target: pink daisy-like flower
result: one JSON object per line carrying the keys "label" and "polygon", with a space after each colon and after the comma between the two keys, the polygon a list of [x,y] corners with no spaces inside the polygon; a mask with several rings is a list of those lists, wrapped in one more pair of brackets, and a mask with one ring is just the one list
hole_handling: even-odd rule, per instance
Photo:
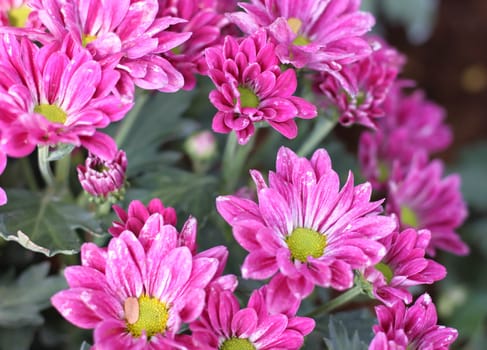
{"label": "pink daisy-like flower", "polygon": [[456,339],[458,335],[457,329],[437,325],[437,314],[435,306],[428,294],[422,294],[412,306],[408,308],[401,302],[395,303],[392,307],[378,306],[375,308],[379,324],[372,327],[375,335],[369,347],[369,350],[388,350],[392,349],[403,350],[409,349],[414,350],[447,350]]}
{"label": "pink daisy-like flower", "polygon": [[445,113],[444,109],[430,101],[426,100],[423,92],[417,91],[409,95],[404,92],[404,88],[408,86],[406,82],[400,80],[392,88],[382,106],[386,116],[377,121],[377,130],[373,132],[363,132],[359,141],[359,160],[362,172],[365,178],[373,184],[374,188],[383,189],[391,176],[393,167],[399,167],[404,173],[414,158],[421,157],[425,161],[430,154],[443,150],[452,142],[452,130],[444,123]]}
{"label": "pink daisy-like flower", "polygon": [[80,328],[94,329],[94,348],[102,349],[185,349],[184,345],[179,344],[177,334],[181,329],[182,323],[191,322],[197,319],[205,306],[205,289],[214,276],[219,263],[215,258],[193,257],[188,247],[176,247],[169,238],[170,232],[163,232],[155,238],[151,247],[146,251],[135,235],[129,231],[125,231],[119,237],[115,237],[110,241],[106,254],[106,264],[104,272],[89,266],[71,266],[65,269],[65,276],[70,288],[54,295],[51,300],[55,308],[69,321]]}
{"label": "pink daisy-like flower", "polygon": [[437,248],[459,255],[465,255],[469,253],[469,248],[455,231],[463,222],[467,215],[467,208],[460,191],[460,179],[459,175],[454,174],[442,179],[443,171],[443,163],[437,159],[425,166],[414,161],[403,179],[389,183],[386,211],[397,215],[403,228],[412,227],[418,229],[428,229],[431,233],[431,240],[426,250],[430,256],[434,256]]}
{"label": "pink daisy-like flower", "polygon": [[373,284],[373,290],[374,296],[388,306],[392,306],[395,302],[400,301],[408,304],[412,302],[412,296],[407,288],[411,286],[425,284],[431,284],[446,277],[446,270],[444,266],[430,259],[425,259],[425,251],[430,241],[431,235],[428,230],[415,230],[410,228],[400,232],[397,231],[379,241],[386,247],[387,253],[379,263],[372,267],[368,267],[364,273],[365,278]]}
{"label": "pink daisy-like flower", "polygon": [[155,89],[165,92],[174,92],[179,90],[184,84],[183,76],[172,64],[160,55],[180,45],[190,37],[192,33],[177,33],[167,30],[170,26],[183,22],[181,18],[167,17],[158,17],[159,8],[158,0],[110,0],[106,1],[98,0],[91,1],[79,0],[72,1],[48,0],[32,0],[32,5],[40,20],[49,33],[50,37],[40,34],[38,39],[42,41],[61,40],[68,34],[72,36],[76,43],[85,47],[93,54],[94,59],[103,63],[115,64],[121,76],[116,88],[123,98],[130,101],[133,99],[134,85],[144,89]]}
{"label": "pink daisy-like flower", "polygon": [[246,11],[230,14],[231,20],[247,34],[251,34],[263,27],[268,30],[272,38],[276,43],[276,53],[282,63],[291,64],[298,68],[307,67],[315,70],[333,72],[341,69],[342,64],[348,64],[365,57],[371,53],[371,49],[366,39],[361,37],[371,29],[375,22],[371,14],[359,11],[360,1],[354,0],[333,0],[329,1],[313,0],[297,0],[293,1],[281,0],[251,0],[250,4],[242,2],[238,5]]}
{"label": "pink daisy-like flower", "polygon": [[116,205],[112,206],[120,221],[114,221],[108,231],[111,235],[116,237],[120,235],[123,231],[128,230],[132,232],[137,236],[148,219],[153,214],[157,213],[161,215],[165,224],[176,226],[177,218],[175,209],[171,207],[165,207],[161,200],[157,198],[154,198],[148,203],[147,208],[141,201],[137,200],[131,201],[127,211]]}
{"label": "pink daisy-like flower", "polygon": [[317,115],[316,107],[303,98],[292,96],[297,87],[297,79],[294,70],[288,69],[282,72],[274,52],[274,45],[267,41],[267,36],[264,31],[260,31],[238,43],[233,37],[227,36],[222,48],[210,48],[206,50],[206,59],[209,69],[209,75],[217,88],[210,93],[209,98],[218,111],[213,120],[212,126],[214,131],[224,133],[235,131],[239,144],[246,144],[254,132],[254,123],[264,121],[288,138],[294,138],[297,134],[297,127],[294,117],[313,118]]}
{"label": "pink daisy-like flower", "polygon": [[84,165],[79,165],[77,168],[78,178],[83,189],[92,196],[104,200],[111,198],[117,200],[123,197],[125,188],[126,178],[125,174],[127,167],[127,160],[125,152],[123,150],[119,150],[113,160],[109,161],[105,161],[95,156],[90,154],[87,158]]}
{"label": "pink daisy-like flower", "polygon": [[261,290],[255,290],[252,295],[246,308],[241,309],[236,297],[230,291],[214,291],[210,292],[208,304],[201,317],[197,321],[190,324],[194,346],[198,349],[218,349],[222,350],[239,349],[251,350],[292,349],[299,349],[303,343],[303,337],[313,330],[315,323],[313,319],[302,317],[287,316],[283,314],[270,314],[266,308],[265,297],[265,292]]}
{"label": "pink daisy-like flower", "polygon": [[6,142],[2,145],[4,150],[9,156],[22,157],[31,153],[37,145],[53,146],[59,143],[71,144],[85,147],[92,153],[104,159],[113,159],[117,150],[116,144],[109,136],[98,131],[98,129],[107,127],[111,122],[120,120],[131,107],[131,104],[125,104],[110,93],[114,86],[118,75],[115,71],[102,68],[98,62],[94,61],[87,51],[73,44],[69,38],[61,43],[54,43],[46,45],[41,48],[25,38],[18,40],[14,35],[0,35],[0,69],[3,73],[0,78],[0,123],[3,127],[3,137]]}
{"label": "pink daisy-like flower", "polygon": [[322,99],[324,108],[334,107],[338,110],[340,123],[346,127],[357,123],[375,129],[377,123],[376,119],[384,116],[382,105],[388,94],[391,87],[402,67],[405,60],[398,52],[377,38],[370,38],[371,45],[376,48],[371,55],[366,57],[359,61],[344,66],[340,73],[351,90],[351,94],[344,90],[342,83],[336,77],[325,72],[315,76],[315,85],[324,98],[318,94],[318,100]]}
{"label": "pink daisy-like flower", "polygon": [[267,279],[279,272],[287,278],[287,283],[296,296],[302,298],[310,294],[315,285],[343,290],[353,286],[353,269],[364,268],[379,263],[386,252],[384,247],[378,240],[390,234],[396,226],[395,220],[390,217],[378,215],[381,210],[381,201],[370,202],[371,188],[368,182],[354,187],[352,173],[340,191],[338,174],[331,167],[331,161],[325,149],[317,150],[310,160],[299,157],[289,149],[282,146],[278,153],[276,164],[276,172],[269,172],[269,187],[265,182],[260,172],[253,170],[251,173],[258,190],[258,203],[233,196],[217,197],[217,209],[224,219],[232,226],[234,237],[243,248],[250,252],[242,265],[242,274],[244,278]]}
{"label": "pink daisy-like flower", "polygon": [[[194,89],[196,82],[195,73],[202,74],[207,74],[207,65],[203,54],[205,49],[220,44],[223,40],[222,30],[229,24],[228,19],[219,11],[218,4],[221,1],[214,1],[174,0],[159,0],[159,10],[162,15],[181,18],[188,21],[171,27],[172,31],[183,33],[193,33],[187,41],[170,51],[168,51],[163,55],[184,75],[184,89],[189,90]],[[229,12],[235,8],[230,8]]]}

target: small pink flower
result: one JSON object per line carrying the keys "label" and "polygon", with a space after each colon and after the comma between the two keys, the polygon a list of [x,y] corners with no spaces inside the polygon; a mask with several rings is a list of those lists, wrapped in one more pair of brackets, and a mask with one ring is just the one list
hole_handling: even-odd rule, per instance
{"label": "small pink flower", "polygon": [[393,349],[404,350],[408,349],[417,350],[427,349],[432,350],[447,350],[456,339],[458,335],[457,329],[437,325],[437,314],[435,306],[428,294],[422,294],[412,306],[408,308],[401,302],[395,303],[392,307],[378,306],[375,308],[379,324],[372,327],[375,335],[369,347],[369,350],[388,350]]}
{"label": "small pink flower", "polygon": [[416,162],[412,163],[408,171],[402,179],[389,182],[386,212],[396,214],[400,221],[402,228],[412,227],[418,229],[428,229],[431,233],[431,240],[426,250],[430,256],[435,256],[437,248],[459,255],[465,255],[469,253],[469,248],[455,231],[463,222],[467,215],[467,208],[460,191],[460,179],[459,175],[454,174],[442,179],[443,173],[443,163],[439,160],[435,160],[425,166]]}
{"label": "small pink flower", "polygon": [[118,200],[122,197],[125,189],[126,179],[127,160],[125,152],[123,150],[119,150],[113,160],[109,161],[105,161],[95,156],[90,154],[87,158],[84,165],[78,165],[77,170],[78,176],[80,183],[84,190],[94,197],[105,200],[111,198]]}
{"label": "small pink flower", "polygon": [[353,269],[364,268],[379,263],[386,252],[384,247],[378,240],[390,234],[396,226],[395,220],[389,217],[378,215],[381,210],[381,201],[370,203],[371,189],[370,183],[353,186],[353,177],[352,173],[340,191],[338,174],[331,167],[331,161],[325,149],[317,150],[310,160],[299,157],[289,149],[281,147],[278,154],[276,164],[276,172],[269,172],[269,186],[265,182],[261,173],[255,170],[251,171],[258,192],[258,203],[234,196],[217,197],[217,208],[220,214],[233,227],[233,235],[240,245],[249,252],[242,266],[242,274],[244,278],[267,279],[279,272],[287,278],[288,285],[296,297],[303,298],[310,294],[315,285],[343,290],[350,288],[353,284]]}
{"label": "small pink flower", "polygon": [[250,3],[238,3],[246,12],[237,12],[230,15],[231,20],[243,31],[248,34],[253,33],[263,27],[268,30],[272,38],[276,43],[276,53],[282,63],[291,64],[298,68],[306,67],[320,71],[327,71],[333,74],[345,65],[368,56],[371,52],[370,44],[362,36],[370,30],[375,22],[371,14],[359,11],[360,1],[352,0],[333,0],[329,1],[313,0],[296,0],[292,1],[282,0],[251,0]]}
{"label": "small pink flower", "polygon": [[106,160],[113,159],[117,150],[115,143],[109,136],[97,130],[106,127],[112,122],[120,120],[131,107],[131,104],[126,104],[111,94],[115,83],[113,79],[115,72],[110,69],[103,69],[99,63],[93,60],[87,51],[77,46],[68,38],[61,43],[57,42],[46,45],[41,48],[24,37],[19,41],[14,35],[0,35],[0,70],[4,72],[0,78],[0,123],[3,127],[3,137],[6,141],[2,146],[9,156],[22,157],[31,153],[37,145],[50,146],[62,143],[85,147],[92,153]]}
{"label": "small pink flower", "polygon": [[274,52],[274,45],[267,41],[267,36],[264,31],[260,31],[238,43],[233,37],[227,36],[222,48],[210,48],[206,50],[206,59],[209,69],[209,75],[217,88],[211,92],[209,98],[218,111],[213,120],[212,126],[214,131],[222,133],[236,132],[239,144],[246,144],[254,132],[254,123],[263,121],[267,123],[287,138],[294,138],[297,134],[297,125],[293,118],[298,117],[307,119],[314,118],[317,114],[316,107],[303,98],[292,96],[297,87],[297,80],[294,70],[288,69],[282,72]]}
{"label": "small pink flower", "polygon": [[400,232],[395,232],[379,241],[386,247],[387,251],[381,262],[372,267],[368,267],[364,273],[365,278],[373,284],[373,290],[374,296],[388,306],[392,306],[395,302],[400,301],[407,304],[412,303],[412,296],[407,287],[424,284],[431,284],[446,277],[446,269],[440,264],[430,259],[425,259],[425,251],[430,241],[431,235],[428,230],[415,230],[410,228]]}
{"label": "small pink flower", "polygon": [[123,231],[128,230],[132,232],[137,236],[138,236],[142,228],[151,215],[157,213],[161,215],[165,224],[176,226],[177,218],[175,209],[171,207],[165,207],[161,200],[157,198],[153,198],[148,204],[147,207],[141,202],[137,200],[131,201],[127,211],[116,205],[112,206],[120,221],[114,221],[108,231],[112,235],[116,237],[120,235]]}
{"label": "small pink flower", "polygon": [[[348,65],[344,65],[340,73],[343,79],[339,79],[335,76],[327,73],[320,73],[315,76],[315,84],[318,89],[318,99],[323,101],[324,108],[334,107],[338,110],[340,123],[346,127],[357,123],[375,129],[377,123],[376,119],[383,117],[385,113],[382,105],[387,96],[392,85],[406,60],[395,50],[377,38],[370,38],[372,46],[376,48],[371,55]],[[344,79],[351,92],[345,91],[342,85]]]}
{"label": "small pink flower", "polygon": [[182,323],[191,322],[199,317],[205,305],[205,289],[214,276],[219,263],[215,258],[193,257],[188,247],[177,247],[162,233],[155,238],[151,247],[146,251],[135,235],[129,231],[124,231],[120,236],[112,238],[106,252],[106,264],[104,272],[90,266],[69,266],[64,273],[70,288],[54,295],[51,300],[55,308],[69,321],[80,328],[94,329],[94,349],[148,349],[185,348],[178,342],[178,336]]}
{"label": "small pink flower", "polygon": [[303,338],[313,330],[315,324],[314,320],[306,317],[287,316],[283,314],[270,314],[266,308],[265,291],[261,289],[253,292],[247,307],[241,310],[237,298],[229,291],[211,291],[207,306],[199,320],[190,324],[190,328],[192,332],[193,343],[197,349],[254,349],[258,350],[285,349],[299,349],[303,343]]}

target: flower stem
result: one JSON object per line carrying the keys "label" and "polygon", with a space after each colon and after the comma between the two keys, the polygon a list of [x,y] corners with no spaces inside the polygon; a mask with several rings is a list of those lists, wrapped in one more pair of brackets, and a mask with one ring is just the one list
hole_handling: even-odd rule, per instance
{"label": "flower stem", "polygon": [[314,317],[324,313],[328,313],[333,310],[339,307],[352,300],[359,295],[362,294],[362,289],[360,285],[355,285],[355,286],[323,305],[310,312],[306,316],[310,317]]}
{"label": "flower stem", "polygon": [[233,132],[228,136],[225,148],[222,162],[223,190],[226,193],[230,193],[235,191],[243,167],[251,150],[252,150],[258,129],[256,129],[255,133],[246,145],[239,145],[237,141],[237,135]]}
{"label": "flower stem", "polygon": [[123,143],[130,132],[137,119],[142,108],[144,106],[150,95],[149,93],[143,92],[136,96],[135,104],[131,110],[123,119],[123,121],[117,131],[115,138],[116,144],[120,147],[122,147]]}
{"label": "flower stem", "polygon": [[49,187],[53,187],[52,186],[54,182],[53,176],[49,163],[48,158],[49,150],[49,146],[38,146],[38,165],[42,176],[44,180]]}
{"label": "flower stem", "polygon": [[25,157],[20,159],[20,164],[23,172],[25,176],[25,179],[30,190],[34,191],[38,191],[38,187],[35,176],[34,175],[32,167],[30,163],[29,158]]}
{"label": "flower stem", "polygon": [[63,186],[65,186],[67,183],[69,176],[70,172],[71,160],[71,154],[66,154],[65,156],[60,159],[56,161],[55,174],[55,178],[57,183]]}
{"label": "flower stem", "polygon": [[326,137],[333,129],[338,121],[338,118],[335,113],[334,115],[331,115],[323,117],[318,117],[316,124],[313,130],[305,142],[301,146],[297,153],[300,156],[304,157],[308,156],[311,152],[315,150],[316,148]]}

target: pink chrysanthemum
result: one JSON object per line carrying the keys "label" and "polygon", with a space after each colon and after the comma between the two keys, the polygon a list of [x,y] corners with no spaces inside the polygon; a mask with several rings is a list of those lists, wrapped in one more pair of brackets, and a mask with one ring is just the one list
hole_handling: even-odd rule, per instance
{"label": "pink chrysanthemum", "polygon": [[404,350],[408,349],[415,350],[447,350],[456,339],[458,335],[457,329],[437,325],[437,315],[435,306],[428,294],[422,294],[412,306],[408,308],[401,302],[397,302],[393,307],[379,306],[375,308],[379,324],[373,327],[375,336],[369,346],[369,350],[388,350],[393,349]]}
{"label": "pink chrysanthemum", "polygon": [[110,94],[118,74],[111,69],[103,69],[98,62],[94,61],[87,51],[76,46],[68,38],[62,43],[51,43],[40,48],[24,37],[19,42],[14,35],[0,35],[0,69],[3,73],[0,78],[0,123],[3,127],[3,138],[7,141],[2,145],[4,150],[9,156],[22,157],[32,152],[37,145],[49,146],[63,143],[86,147],[90,152],[104,159],[113,159],[117,150],[115,143],[108,135],[99,132],[98,129],[107,127],[111,122],[120,120],[131,107],[131,104],[124,104],[121,100]]}
{"label": "pink chrysanthemum", "polygon": [[424,284],[431,284],[446,277],[446,270],[444,266],[430,259],[425,259],[425,251],[430,241],[431,235],[428,230],[421,230],[407,229],[401,232],[395,232],[379,241],[386,247],[387,253],[379,263],[372,267],[367,268],[364,273],[365,278],[373,284],[373,290],[374,296],[385,304],[391,306],[398,301],[408,304],[412,302],[412,296],[407,287]]}
{"label": "pink chrysanthemum", "polygon": [[[2,149],[1,145],[2,137],[1,138],[2,133],[0,129],[0,175],[2,174],[5,169],[7,161],[7,157],[5,153]],[[7,202],[7,197],[5,192],[0,186],[0,206],[5,205]]]}
{"label": "pink chrysanthemum", "polygon": [[125,190],[126,178],[125,174],[127,167],[127,160],[125,152],[123,150],[119,150],[113,160],[109,161],[105,161],[93,155],[88,155],[84,165],[79,165],[77,168],[78,178],[83,189],[92,196],[104,200],[111,198],[117,200],[124,196],[123,195]]}
{"label": "pink chrysanthemum", "polygon": [[382,106],[385,112],[385,117],[378,120],[376,132],[363,132],[359,141],[359,160],[362,172],[366,179],[372,183],[375,189],[383,189],[392,174],[393,167],[399,167],[404,172],[415,157],[421,157],[427,159],[428,155],[445,149],[452,142],[452,133],[450,128],[444,124],[445,110],[431,101],[426,100],[423,92],[417,91],[409,95],[404,92],[405,82],[398,82],[391,90]]}
{"label": "pink chrysanthemum", "polygon": [[469,253],[469,248],[455,231],[463,222],[467,215],[467,209],[460,190],[460,177],[455,174],[442,179],[443,171],[443,163],[437,159],[425,166],[414,162],[402,180],[389,182],[386,212],[396,214],[400,221],[403,228],[411,227],[419,229],[424,228],[431,231],[431,240],[426,250],[430,256],[434,256],[437,248],[459,255],[465,255]]}
{"label": "pink chrysanthemum", "polygon": [[253,33],[263,27],[268,30],[272,38],[276,43],[276,53],[283,64],[291,64],[298,68],[307,67],[315,70],[333,72],[341,69],[342,64],[348,64],[365,57],[371,53],[371,49],[366,39],[361,37],[371,29],[375,22],[372,15],[359,11],[360,1],[352,0],[333,0],[329,1],[313,0],[297,0],[293,1],[281,0],[251,0],[250,4],[242,2],[238,5],[246,11],[230,14],[231,20],[236,24],[247,34]]}
{"label": "pink chrysanthemum", "polygon": [[181,18],[167,17],[158,17],[159,8],[158,0],[110,0],[106,1],[98,0],[91,1],[79,0],[71,1],[49,0],[31,0],[35,12],[49,33],[49,37],[40,34],[38,39],[44,42],[51,40],[62,40],[68,34],[72,36],[77,44],[84,46],[93,54],[95,60],[105,63],[115,64],[120,76],[117,86],[117,90],[125,100],[133,100],[134,85],[144,89],[155,89],[165,92],[173,92],[179,90],[184,84],[184,79],[180,72],[168,61],[160,55],[180,45],[190,37],[192,33],[177,33],[167,30],[170,26],[183,22]]}
{"label": "pink chrysanthemum", "polygon": [[368,183],[354,186],[352,173],[340,192],[338,175],[331,167],[331,161],[325,149],[317,150],[310,160],[299,157],[289,149],[281,147],[278,154],[276,164],[276,172],[269,172],[269,187],[265,182],[260,172],[253,170],[251,173],[258,190],[258,203],[233,196],[217,197],[217,210],[233,228],[234,237],[243,248],[250,252],[242,266],[243,278],[266,279],[279,272],[286,277],[289,286],[296,296],[302,298],[310,293],[315,285],[343,290],[351,287],[353,283],[353,269],[364,268],[378,263],[386,253],[384,246],[377,241],[392,232],[396,225],[392,218],[378,215],[381,210],[381,201],[370,203],[371,187]]}
{"label": "pink chrysanthemum", "polygon": [[279,62],[274,52],[274,45],[267,41],[267,36],[264,31],[260,31],[238,43],[233,37],[227,36],[222,48],[210,48],[206,50],[206,58],[209,69],[209,75],[218,89],[211,92],[209,98],[218,111],[213,120],[213,130],[222,133],[236,132],[239,144],[246,144],[254,132],[254,123],[264,121],[288,138],[294,138],[297,134],[297,127],[294,117],[312,118],[317,115],[316,107],[302,98],[292,96],[298,86],[295,71],[290,69],[281,72]]}
{"label": "pink chrysanthemum", "polygon": [[[340,73],[343,79],[339,80],[336,76],[326,73],[320,73],[315,76],[315,85],[324,98],[318,94],[318,98],[326,109],[332,106],[338,110],[339,122],[346,127],[357,123],[375,129],[377,123],[376,119],[384,116],[384,110],[382,104],[386,98],[392,85],[404,63],[404,58],[394,49],[390,47],[385,43],[375,38],[370,38],[372,46],[376,48],[371,55],[359,61],[344,66]],[[351,92],[345,91],[342,85],[344,79]]]}
{"label": "pink chrysanthemum", "polygon": [[[222,30],[230,23],[219,10],[217,6],[220,1],[214,1],[174,0],[159,0],[159,10],[162,15],[181,18],[188,21],[171,27],[172,31],[183,33],[193,33],[187,41],[170,51],[168,51],[163,55],[184,75],[184,89],[189,90],[194,88],[196,83],[195,73],[202,74],[207,74],[207,67],[203,53],[205,49],[221,43],[223,39]],[[234,10],[230,8],[229,11]]]}
{"label": "pink chrysanthemum", "polygon": [[193,257],[188,247],[176,247],[174,239],[168,239],[171,232],[161,232],[154,240],[147,252],[132,232],[126,230],[119,237],[115,237],[110,241],[106,254],[106,264],[104,272],[89,266],[69,266],[64,272],[70,288],[60,292],[52,297],[53,306],[70,322],[81,328],[94,329],[94,348],[99,349],[142,349],[185,348],[178,343],[177,334],[180,330],[182,323],[194,321],[201,313],[205,304],[205,288],[214,276],[218,266],[217,258]]}
{"label": "pink chrysanthemum", "polygon": [[266,307],[265,291],[260,289],[253,292],[247,307],[241,310],[237,299],[230,291],[214,291],[210,292],[207,308],[203,311],[201,318],[190,324],[194,348],[207,350],[214,349],[227,350],[234,349],[257,350],[286,349],[299,349],[303,343],[303,337],[312,331],[315,324],[314,320],[306,317],[287,316],[283,314],[270,314]]}

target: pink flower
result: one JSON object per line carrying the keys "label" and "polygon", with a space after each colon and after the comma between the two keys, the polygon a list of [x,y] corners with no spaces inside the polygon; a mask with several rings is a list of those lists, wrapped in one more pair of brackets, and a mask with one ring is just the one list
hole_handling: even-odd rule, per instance
{"label": "pink flower", "polygon": [[415,230],[410,228],[400,232],[395,232],[379,241],[386,247],[387,251],[381,262],[372,267],[368,267],[364,273],[365,278],[373,284],[373,290],[374,296],[388,306],[392,306],[395,302],[400,301],[408,304],[412,302],[412,296],[407,288],[411,286],[426,284],[431,284],[446,277],[446,269],[440,264],[430,259],[425,259],[425,251],[430,241],[431,235],[428,230]]}
{"label": "pink flower", "polygon": [[[222,30],[228,26],[229,22],[218,7],[220,1],[200,1],[196,2],[193,0],[159,0],[159,11],[161,15],[182,18],[188,22],[177,24],[171,27],[171,30],[180,33],[192,33],[191,37],[185,42],[170,51],[164,52],[164,57],[168,59],[184,76],[184,89],[189,90],[194,89],[196,82],[195,73],[202,74],[207,74],[207,67],[203,53],[206,48],[220,44],[223,40]],[[227,9],[230,11],[235,7]]]}
{"label": "pink flower", "polygon": [[[7,161],[7,157],[6,153],[3,150],[1,144],[2,146],[2,132],[0,129],[0,175],[3,173],[6,167]],[[5,205],[7,202],[7,197],[5,192],[0,186],[0,206]]]}
{"label": "pink flower", "polygon": [[386,116],[377,121],[377,130],[373,132],[363,132],[359,141],[359,160],[362,172],[366,179],[372,183],[375,189],[383,189],[392,174],[393,167],[398,167],[404,173],[414,158],[421,157],[425,163],[430,154],[443,150],[451,143],[452,137],[451,129],[444,123],[445,113],[443,108],[430,101],[426,100],[423,92],[417,91],[409,95],[404,92],[404,88],[408,86],[406,82],[400,81],[393,86],[382,106]]}
{"label": "pink flower", "polygon": [[185,348],[178,341],[178,333],[181,329],[182,323],[191,322],[198,318],[205,306],[205,289],[213,277],[218,267],[218,262],[215,258],[193,257],[188,247],[176,247],[173,240],[167,239],[169,232],[163,232],[155,238],[151,247],[146,251],[135,235],[129,231],[124,231],[119,237],[115,237],[110,241],[106,254],[106,264],[104,272],[89,266],[71,266],[65,269],[65,276],[70,288],[54,295],[51,300],[55,308],[69,321],[80,328],[94,329],[94,348],[99,349],[146,349]]}
{"label": "pink flower", "polygon": [[254,123],[264,121],[288,138],[294,138],[297,134],[297,127],[294,117],[312,118],[317,115],[316,107],[302,98],[293,96],[297,86],[296,74],[291,68],[281,72],[279,62],[274,52],[274,45],[268,42],[264,31],[260,31],[238,43],[234,38],[227,36],[222,48],[210,48],[206,50],[206,58],[209,69],[209,75],[217,88],[210,93],[209,98],[218,111],[213,120],[212,126],[214,131],[222,133],[236,132],[239,144],[246,144],[254,132]]}
{"label": "pink flower", "polygon": [[0,78],[0,125],[2,125],[3,137],[6,141],[2,148],[9,156],[22,157],[31,153],[37,145],[53,146],[59,143],[71,144],[84,147],[97,156],[107,160],[113,159],[117,150],[115,143],[109,136],[97,130],[108,126],[111,122],[120,120],[131,107],[131,104],[125,104],[110,93],[114,86],[117,73],[110,69],[103,69],[99,63],[93,60],[87,51],[75,45],[68,38],[61,43],[51,43],[40,48],[24,37],[19,42],[14,35],[0,35],[0,69],[3,73]]}
{"label": "pink flower", "polygon": [[263,27],[268,30],[272,38],[276,43],[276,53],[282,63],[291,64],[298,68],[306,67],[320,71],[327,71],[333,74],[340,69],[342,65],[351,63],[367,56],[372,52],[370,46],[362,36],[370,30],[375,23],[373,15],[359,11],[360,1],[354,0],[333,0],[329,1],[313,0],[297,0],[293,1],[281,0],[251,0],[250,3],[238,3],[246,12],[238,12],[230,15],[231,20],[243,31],[248,34],[253,33]]}
{"label": "pink flower", "polygon": [[437,248],[459,255],[465,255],[469,253],[469,248],[455,231],[463,222],[467,215],[467,208],[460,191],[460,175],[450,175],[442,179],[443,171],[443,163],[437,159],[425,166],[414,162],[402,180],[389,182],[386,212],[396,214],[400,221],[402,228],[412,227],[418,229],[427,229],[431,231],[431,240],[426,250],[430,256],[434,256]]}
{"label": "pink flower", "polygon": [[90,154],[87,158],[84,165],[79,165],[77,168],[78,177],[81,185],[85,191],[96,198],[100,198],[104,200],[111,198],[118,201],[123,195],[125,190],[127,162],[126,154],[123,150],[119,150],[113,160],[109,161],[105,161],[95,156]]}
{"label": "pink flower", "polygon": [[[340,73],[342,80],[325,72],[320,73],[315,76],[315,84],[318,89],[318,99],[322,99],[324,108],[334,107],[338,110],[340,123],[346,127],[357,123],[375,129],[377,123],[376,119],[383,117],[385,113],[382,104],[386,98],[392,85],[406,60],[395,50],[377,38],[370,38],[372,46],[376,48],[371,55],[351,64],[344,65]],[[342,85],[344,79],[351,92],[345,91]]]}
{"label": "pink flower", "polygon": [[369,346],[369,350],[386,350],[393,349],[404,350],[408,349],[417,350],[427,349],[434,350],[447,350],[452,343],[456,340],[458,333],[456,329],[437,325],[437,315],[435,306],[428,294],[422,294],[412,306],[408,308],[401,302],[396,302],[393,307],[379,306],[375,308],[379,324],[373,327],[375,336]]}
{"label": "pink flower", "polygon": [[306,317],[287,316],[283,314],[272,314],[267,311],[265,299],[265,291],[261,289],[253,292],[247,308],[240,309],[237,298],[229,291],[214,291],[210,292],[208,304],[199,320],[190,324],[194,346],[198,349],[254,349],[258,350],[285,349],[299,349],[303,343],[303,338],[313,330],[315,324],[314,320]]}
{"label": "pink flower", "polygon": [[158,17],[159,6],[157,0],[110,0],[106,1],[98,0],[91,1],[79,0],[72,1],[48,0],[32,0],[32,5],[39,18],[50,34],[50,39],[40,35],[40,40],[46,41],[53,40],[60,41],[68,34],[72,36],[77,44],[84,46],[91,52],[96,60],[104,64],[115,64],[120,76],[117,86],[117,90],[124,99],[129,101],[133,100],[134,85],[144,89],[155,89],[165,92],[174,92],[180,89],[184,84],[183,76],[173,65],[160,55],[180,45],[190,37],[191,33],[177,33],[167,30],[170,26],[183,22],[184,20],[172,17]]}
{"label": "pink flower", "polygon": [[112,235],[116,237],[120,235],[123,231],[128,230],[132,232],[137,236],[138,236],[145,223],[151,215],[157,213],[161,215],[165,224],[176,226],[177,218],[175,209],[171,207],[165,207],[161,200],[157,198],[153,198],[148,204],[147,207],[141,202],[137,200],[131,201],[127,211],[116,205],[112,206],[120,221],[114,221],[108,231]]}
{"label": "pink flower", "polygon": [[390,234],[396,225],[392,218],[378,215],[381,210],[380,205],[382,201],[370,202],[371,188],[368,183],[354,186],[352,173],[340,192],[338,175],[331,167],[331,161],[325,149],[317,150],[310,160],[299,157],[289,149],[281,147],[278,154],[276,164],[276,172],[269,172],[269,185],[266,184],[261,173],[255,170],[251,171],[258,193],[258,203],[233,196],[217,197],[217,209],[224,219],[232,226],[234,237],[243,248],[250,252],[242,265],[242,274],[243,278],[267,279],[279,272],[287,278],[288,285],[297,297],[302,298],[310,294],[315,285],[343,290],[353,286],[353,269],[364,268],[379,263],[386,252],[384,247],[378,240]]}

